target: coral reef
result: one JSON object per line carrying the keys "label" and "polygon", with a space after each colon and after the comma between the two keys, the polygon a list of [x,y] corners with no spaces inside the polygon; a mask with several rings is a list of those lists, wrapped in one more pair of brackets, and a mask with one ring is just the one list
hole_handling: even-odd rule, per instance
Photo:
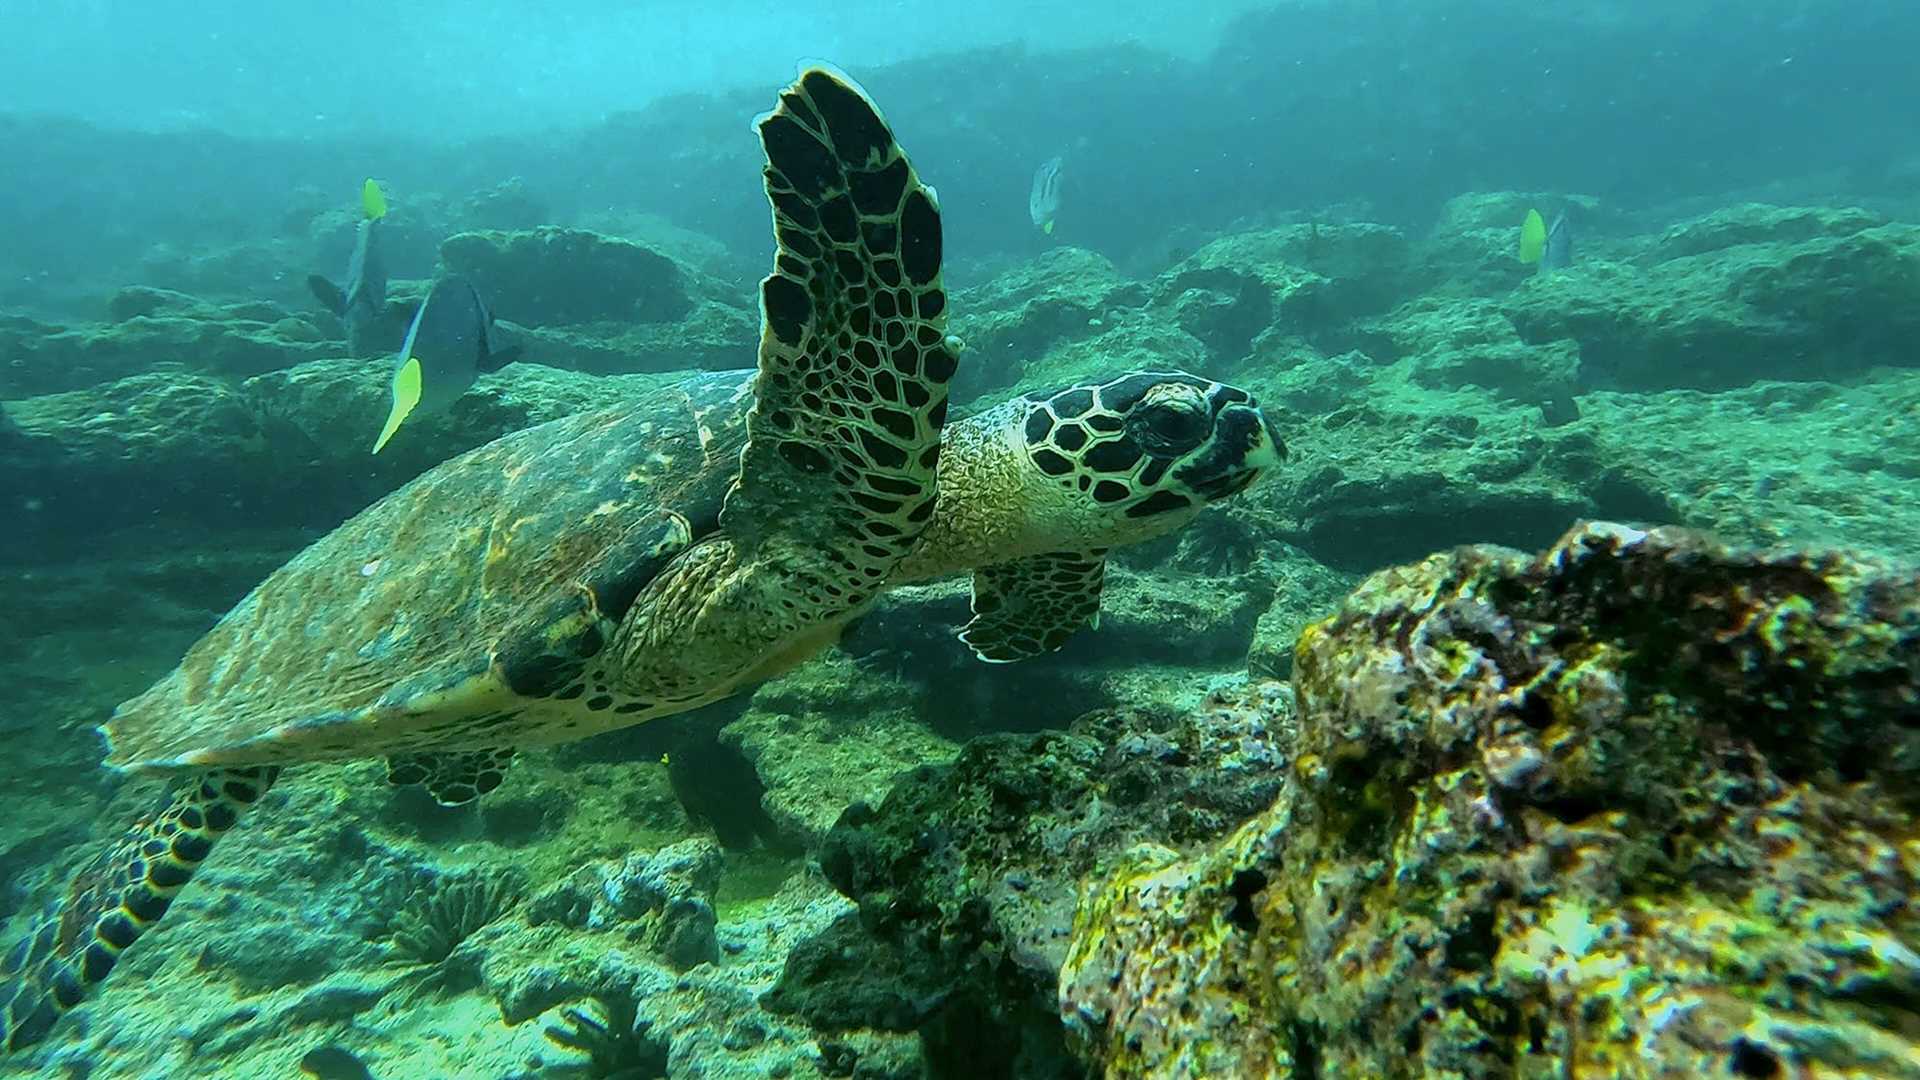
{"label": "coral reef", "polygon": [[1920,577],[1842,555],[1729,551],[1688,532],[1587,525],[1539,556],[1472,547],[1370,577],[1339,610],[1302,636],[1294,674],[1300,717],[1276,751],[1290,766],[1278,800],[1231,836],[1186,855],[1163,846],[1136,852],[1084,895],[1059,985],[1060,1010],[1077,1043],[1111,1076],[1557,1075],[1920,1076],[1914,1030],[1920,930],[1910,904],[1920,870],[1914,814],[1920,777]]}
{"label": "coral reef", "polygon": [[[304,1058],[384,1076],[1084,1076],[1272,1069],[1275,1075],[1609,1075],[1641,1049],[1705,1075],[1912,1075],[1914,835],[1913,586],[1868,560],[1727,550],[1678,533],[1593,527],[1537,559],[1479,547],[1359,582],[1363,574],[1461,542],[1545,547],[1577,517],[1706,526],[1734,540],[1825,544],[1920,559],[1920,372],[1911,371],[1916,233],[1873,210],[1758,204],[1631,215],[1584,196],[1490,191],[1452,199],[1430,230],[1376,224],[1364,204],[1183,230],[1180,249],[1124,262],[1076,245],[983,254],[952,274],[953,330],[965,343],[957,411],[1120,367],[1199,370],[1253,387],[1294,453],[1286,471],[1174,538],[1116,554],[1097,631],[1036,662],[984,669],[951,636],[968,615],[964,580],[901,589],[845,630],[839,650],[721,709],[520,758],[505,786],[472,808],[442,809],[363,764],[293,774],[179,901],[194,911],[125,961],[130,975],[20,1069],[52,1075],[293,1074]],[[394,341],[438,260],[481,278],[526,356],[367,455],[386,403],[387,364],[346,358],[337,323],[297,293],[300,275],[343,265],[357,216],[326,192],[292,191],[281,211],[296,240],[152,248],[146,286],[102,289],[56,314],[0,314],[1,666],[11,694],[0,732],[26,761],[0,840],[0,918],[17,919],[62,881],[62,853],[151,796],[102,776],[92,727],[291,551],[433,463],[516,428],[657,391],[693,370],[748,366],[760,333],[753,258],[654,218],[609,207],[586,229],[537,228],[550,187],[532,179],[475,195],[400,197],[390,227]],[[1513,258],[1515,225],[1529,205],[1578,211],[1580,261],[1543,276]],[[525,882],[509,918],[483,882]]]}

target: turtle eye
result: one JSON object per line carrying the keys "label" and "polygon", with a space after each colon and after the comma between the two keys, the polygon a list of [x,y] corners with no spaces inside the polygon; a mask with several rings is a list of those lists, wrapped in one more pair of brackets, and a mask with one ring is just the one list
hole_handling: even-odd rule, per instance
{"label": "turtle eye", "polygon": [[1200,445],[1206,439],[1211,427],[1210,415],[1203,409],[1186,403],[1169,403],[1147,406],[1138,416],[1137,437],[1149,451],[1164,456],[1182,454]]}

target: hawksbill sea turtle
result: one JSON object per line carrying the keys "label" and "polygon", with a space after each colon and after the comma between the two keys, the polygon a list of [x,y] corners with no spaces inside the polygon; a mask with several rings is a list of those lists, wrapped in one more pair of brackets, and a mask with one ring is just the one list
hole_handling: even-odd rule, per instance
{"label": "hawksbill sea turtle", "polygon": [[386,756],[392,782],[421,784],[442,803],[461,804],[499,785],[517,747],[568,741],[698,707],[780,674],[823,648],[892,586],[972,570],[974,614],[959,635],[984,660],[1009,662],[1054,650],[1097,614],[1106,550],[1171,532],[1284,460],[1284,448],[1249,393],[1183,373],[1134,372],[1013,401],[946,425],[957,343],[947,335],[940,210],[871,100],[841,74],[811,67],[757,121],[778,252],[759,290],[764,326],[755,370],[698,375],[663,395],[514,432],[428,471],[314,543],[250,592],[152,688],[120,706],[104,726],[112,768],[176,777],[162,803],[87,861],[64,896],[0,963],[0,1032],[9,1051],[39,1042],[159,919],[215,846],[291,764]]}

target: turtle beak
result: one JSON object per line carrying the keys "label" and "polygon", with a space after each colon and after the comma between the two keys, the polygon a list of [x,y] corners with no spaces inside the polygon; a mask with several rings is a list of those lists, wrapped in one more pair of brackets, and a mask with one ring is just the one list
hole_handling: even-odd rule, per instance
{"label": "turtle beak", "polygon": [[1287,460],[1288,454],[1286,446],[1271,422],[1258,407],[1251,407],[1258,419],[1258,424],[1244,459],[1245,467],[1255,470],[1277,468]]}
{"label": "turtle beak", "polygon": [[1208,500],[1223,499],[1246,489],[1267,470],[1277,468],[1286,460],[1287,452],[1284,444],[1257,406],[1251,403],[1232,403],[1221,410],[1216,426],[1216,447],[1194,471],[1205,479],[1184,477]]}

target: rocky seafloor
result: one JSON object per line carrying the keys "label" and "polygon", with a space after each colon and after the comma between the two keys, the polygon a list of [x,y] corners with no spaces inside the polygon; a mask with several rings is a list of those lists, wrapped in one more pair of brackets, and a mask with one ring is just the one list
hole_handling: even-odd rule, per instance
{"label": "rocky seafloor", "polygon": [[[987,668],[949,637],[965,613],[964,582],[901,590],[821,659],[739,701],[523,759],[502,789],[460,810],[387,786],[379,762],[301,769],[279,785],[97,997],[3,1076],[333,1075],[349,1058],[389,1077],[1920,1076],[1920,931],[1909,902],[1920,867],[1920,576],[1920,228],[1854,209],[1749,204],[1652,223],[1601,214],[1572,270],[1535,276],[1511,256],[1525,194],[1458,197],[1428,234],[1333,219],[1225,233],[1140,278],[1076,247],[954,278],[953,329],[967,345],[954,398],[962,409],[1119,367],[1190,368],[1255,390],[1292,451],[1285,471],[1177,537],[1119,554],[1098,629],[1039,662]],[[197,257],[193,294],[142,286],[115,291],[94,323],[0,313],[0,487],[6,742],[18,770],[0,836],[0,915],[17,919],[58,886],[75,845],[116,830],[153,792],[105,776],[91,725],[158,676],[245,588],[320,532],[440,459],[527,424],[638,394],[691,370],[748,365],[758,333],[750,283],[680,237],[471,227],[441,244],[442,264],[485,280],[527,356],[367,456],[384,405],[385,365],[347,358],[332,317],[243,295],[266,251]],[[396,283],[395,327],[421,283]]]}

